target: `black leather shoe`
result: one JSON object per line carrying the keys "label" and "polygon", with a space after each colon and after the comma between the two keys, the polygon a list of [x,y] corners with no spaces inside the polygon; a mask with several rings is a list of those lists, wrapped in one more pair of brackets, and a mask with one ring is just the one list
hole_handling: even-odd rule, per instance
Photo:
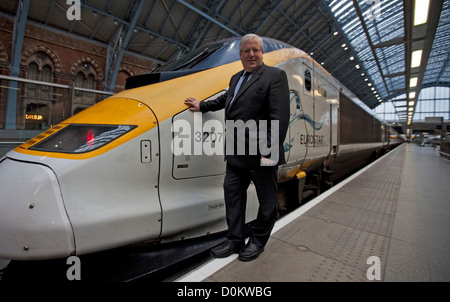
{"label": "black leather shoe", "polygon": [[243,246],[243,244],[237,244],[228,240],[216,247],[211,250],[210,254],[216,258],[224,258],[229,256],[234,253],[239,253]]}
{"label": "black leather shoe", "polygon": [[257,258],[264,250],[264,247],[259,247],[254,243],[249,242],[239,254],[239,259],[243,261],[250,261]]}

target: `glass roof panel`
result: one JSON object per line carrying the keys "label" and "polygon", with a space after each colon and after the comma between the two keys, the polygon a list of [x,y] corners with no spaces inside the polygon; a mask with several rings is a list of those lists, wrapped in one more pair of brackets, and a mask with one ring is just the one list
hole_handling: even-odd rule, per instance
{"label": "glass roof panel", "polygon": [[434,85],[443,85],[450,86],[450,70],[449,61],[450,41],[449,37],[450,27],[450,0],[444,1],[440,19],[430,55],[424,77],[423,84],[427,86]]}
{"label": "glass roof panel", "polygon": [[330,9],[346,35],[368,75],[369,82],[373,84],[377,93],[384,99],[389,98],[389,93],[387,89],[394,90],[404,88],[405,84],[405,80],[403,76],[392,78],[384,78],[385,75],[396,73],[400,73],[405,71],[404,59],[405,51],[404,45],[399,45],[382,48],[375,48],[372,50],[371,45],[375,45],[382,42],[386,42],[404,36],[403,7],[403,0],[378,1],[358,0],[358,8],[361,13],[362,18],[367,31],[368,37],[352,0],[340,0],[338,1],[327,1]]}

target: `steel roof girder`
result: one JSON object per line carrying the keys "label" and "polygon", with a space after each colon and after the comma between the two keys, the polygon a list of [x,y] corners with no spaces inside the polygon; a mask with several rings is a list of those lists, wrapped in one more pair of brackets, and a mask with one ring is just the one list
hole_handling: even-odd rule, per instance
{"label": "steel roof girder", "polygon": [[[285,0],[277,1],[276,4],[269,0],[266,4],[264,8],[261,8],[262,13],[257,13],[254,18],[250,22],[248,27],[248,31],[253,33],[258,34],[264,24],[266,24],[276,10],[277,10],[284,4]],[[256,24],[256,23],[261,20],[262,20],[256,28],[254,28]],[[269,11],[265,17],[263,13]]]}
{"label": "steel roof girder", "polygon": [[124,24],[118,30],[115,39],[111,39],[113,43],[108,46],[107,55],[106,70],[105,75],[105,88],[109,91],[113,91],[115,85],[116,79],[123,55],[127,48],[129,40],[134,29],[138,18],[141,12],[143,6],[145,2],[144,0],[135,0],[131,6],[129,10],[128,14],[131,20],[128,25]]}
{"label": "steel roof girder", "polygon": [[198,9],[192,5],[183,0],[175,0],[179,3],[185,6],[203,17],[208,20],[215,24],[231,33],[236,36],[241,36],[241,34],[235,31],[221,23],[215,19],[211,17],[207,14]]}
{"label": "steel roof girder", "polygon": [[[172,38],[165,36],[157,32],[151,30],[145,27],[145,23],[143,26],[137,25],[135,25],[135,28],[140,31],[168,41],[173,44],[175,44],[185,48],[188,48],[188,46],[184,44],[172,39]],[[94,12],[103,16],[111,18],[116,21],[121,23],[122,24],[129,24],[129,22],[121,18],[106,12],[102,10],[92,6],[84,2],[81,2],[81,5]]]}
{"label": "steel roof girder", "polygon": [[[199,17],[195,23],[192,30],[191,31],[187,40],[189,45],[191,45],[191,49],[194,49],[201,45],[211,25],[211,21],[206,19],[202,18],[203,17],[199,15]],[[214,10],[209,12],[215,16],[220,15],[220,13],[224,7],[226,0],[221,0],[220,2],[216,3]],[[194,37],[195,33],[199,33],[198,34],[193,44],[191,42]],[[206,20],[206,24],[203,26],[201,26],[201,23],[205,21]],[[215,1],[210,0],[210,4]],[[210,5],[207,6],[210,7]]]}

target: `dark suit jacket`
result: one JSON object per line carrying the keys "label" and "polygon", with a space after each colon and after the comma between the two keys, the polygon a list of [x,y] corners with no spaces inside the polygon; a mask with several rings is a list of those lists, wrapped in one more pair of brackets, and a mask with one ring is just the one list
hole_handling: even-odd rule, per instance
{"label": "dark suit jacket", "polygon": [[[225,108],[226,134],[226,148],[225,157],[228,163],[236,167],[254,168],[260,166],[261,155],[275,160],[278,166],[285,163],[283,144],[288,128],[290,112],[288,79],[285,72],[277,68],[268,66],[263,64],[242,87],[231,105],[235,88],[243,72],[241,71],[232,76],[229,86],[229,91],[216,99],[200,103],[200,110],[203,112],[219,110]],[[271,133],[278,136],[278,146],[271,146]],[[278,126],[273,129],[271,121],[278,121]],[[258,139],[253,138],[251,132],[258,134]],[[267,132],[263,127],[264,122],[267,126]],[[245,143],[245,152],[239,149],[244,147]],[[267,148],[264,148],[265,141]]]}

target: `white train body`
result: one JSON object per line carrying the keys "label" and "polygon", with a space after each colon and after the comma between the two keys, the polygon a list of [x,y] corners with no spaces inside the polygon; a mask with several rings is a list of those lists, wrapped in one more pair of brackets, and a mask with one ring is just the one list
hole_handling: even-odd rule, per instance
{"label": "white train body", "polygon": [[[0,160],[0,258],[20,260],[50,259],[92,253],[143,241],[161,242],[186,239],[226,230],[223,184],[225,165],[223,153],[205,154],[205,150],[219,150],[224,127],[224,111],[206,113],[199,116],[187,109],[183,102],[186,97],[192,96],[205,101],[226,91],[231,75],[243,68],[234,49],[236,60],[187,75],[121,92],[85,110],[11,151]],[[391,145],[386,136],[387,127],[381,123],[383,136],[380,140],[363,143],[340,143],[340,102],[343,95],[353,98],[345,89],[305,53],[272,40],[265,40],[276,46],[273,51],[266,51],[264,58],[265,63],[285,70],[288,76],[291,93],[291,122],[285,144],[287,164],[279,168],[279,181],[297,183],[310,173],[333,165],[345,153],[351,154],[359,150],[377,150]],[[258,207],[256,195],[252,184],[249,189],[247,220],[255,219]],[[177,154],[173,152],[174,144],[187,138],[191,141],[192,154]],[[179,120],[192,127],[182,130],[174,128]],[[194,144],[200,144],[203,151],[195,155]],[[232,45],[236,46],[239,40],[231,40]]]}

